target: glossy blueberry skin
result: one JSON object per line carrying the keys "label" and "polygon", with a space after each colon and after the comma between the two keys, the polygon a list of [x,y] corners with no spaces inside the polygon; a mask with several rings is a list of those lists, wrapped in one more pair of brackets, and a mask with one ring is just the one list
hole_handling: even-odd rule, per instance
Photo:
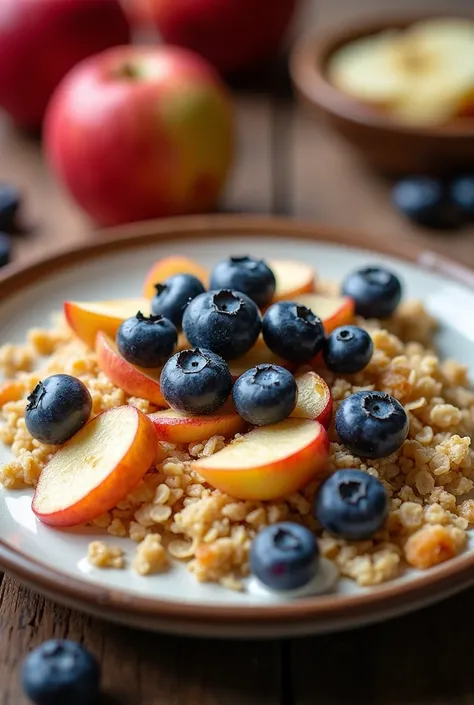
{"label": "glossy blueberry skin", "polygon": [[151,301],[151,312],[155,315],[161,315],[169,320],[175,325],[177,329],[181,328],[184,311],[188,302],[205,291],[204,287],[197,277],[189,274],[177,274],[165,280],[165,282],[156,284],[155,287],[157,292]]}
{"label": "glossy blueberry skin", "polygon": [[474,175],[463,175],[453,180],[450,189],[450,194],[453,201],[459,208],[466,219],[470,220],[474,219]]}
{"label": "glossy blueberry skin", "polygon": [[309,309],[294,302],[282,301],[270,306],[263,317],[262,326],[262,331],[265,343],[272,352],[286,360],[301,364],[311,359],[321,351],[325,340],[324,328],[320,319]]}
{"label": "glossy blueberry skin", "polygon": [[261,329],[261,320],[259,311],[255,303],[247,296],[241,292],[226,290],[217,291],[211,290],[200,295],[191,301],[184,312],[183,321],[183,330],[191,345],[210,350],[227,360],[240,357],[250,350],[256,341]]}
{"label": "glossy blueberry skin", "polygon": [[64,443],[83,427],[90,415],[92,407],[92,399],[87,387],[78,379],[72,376],[64,374],[55,374],[38,383],[33,392],[29,395],[25,415],[25,424],[30,434],[42,443],[56,445]]}
{"label": "glossy blueberry skin", "polygon": [[460,211],[449,197],[449,192],[445,183],[438,179],[425,176],[412,176],[399,181],[393,188],[392,196],[395,206],[409,219],[416,224],[437,229],[456,227],[461,224]]}
{"label": "glossy blueberry skin", "polygon": [[358,469],[345,469],[334,472],[320,487],[314,501],[314,516],[322,525],[325,529],[334,535],[349,540],[363,540],[371,538],[383,525],[388,512],[388,497],[385,489],[379,480]]}
{"label": "glossy blueberry skin", "polygon": [[355,309],[357,314],[366,318],[387,318],[392,315],[400,303],[402,296],[402,287],[400,281],[395,274],[384,268],[376,266],[369,266],[351,273],[344,279],[341,288],[342,294],[353,298],[355,302]]}
{"label": "glossy blueberry skin", "polygon": [[99,693],[100,681],[100,670],[97,662],[93,655],[80,644],[67,640],[53,639],[45,642],[31,652],[24,661],[21,674],[22,687],[29,698],[37,705],[92,705],[96,700]]}
{"label": "glossy blueberry skin", "polygon": [[319,552],[316,538],[309,529],[293,522],[282,522],[264,528],[259,532],[253,541],[250,553],[250,563],[251,573],[270,589],[278,591],[285,591],[297,589],[303,587],[317,574],[319,566]]}
{"label": "glossy blueberry skin", "polygon": [[173,353],[177,342],[178,333],[172,322],[160,315],[147,317],[138,312],[137,315],[124,321],[118,329],[116,341],[120,353],[127,361],[135,365],[147,368],[157,367],[165,363]]}
{"label": "glossy blueberry skin", "polygon": [[382,392],[374,391],[361,391],[353,394],[342,401],[337,410],[335,417],[335,427],[341,443],[356,456],[374,459],[385,457],[398,450],[407,438],[409,427],[409,419],[404,407],[393,397]]}
{"label": "glossy blueberry skin", "polygon": [[277,423],[287,418],[295,408],[297,400],[297,386],[293,375],[281,366],[269,364],[262,364],[248,370],[237,379],[233,388],[233,401],[236,409],[240,416],[253,425],[260,426]]}
{"label": "glossy blueberry skin", "polygon": [[209,350],[195,348],[179,352],[169,359],[163,368],[160,379],[160,384],[163,395],[173,409],[195,415],[211,414],[222,406],[228,398],[232,388],[232,378],[225,360]]}
{"label": "glossy blueberry skin", "polygon": [[21,196],[19,190],[15,187],[6,183],[0,183],[0,229],[9,232],[15,229],[15,218],[19,208],[21,200]]}
{"label": "glossy blueberry skin", "polygon": [[218,263],[211,272],[210,281],[210,288],[214,290],[226,289],[239,291],[245,294],[250,298],[261,308],[268,305],[272,300],[276,287],[276,280],[274,274],[265,261],[247,256],[231,257]]}
{"label": "glossy blueberry skin", "polygon": [[0,231],[0,268],[10,263],[12,256],[12,239],[6,234]]}
{"label": "glossy blueberry skin", "polygon": [[323,358],[326,365],[329,370],[337,374],[352,374],[360,371],[366,367],[371,360],[374,348],[372,340],[369,334],[364,330],[356,326],[347,325],[337,328],[329,335],[324,344],[323,351]]}

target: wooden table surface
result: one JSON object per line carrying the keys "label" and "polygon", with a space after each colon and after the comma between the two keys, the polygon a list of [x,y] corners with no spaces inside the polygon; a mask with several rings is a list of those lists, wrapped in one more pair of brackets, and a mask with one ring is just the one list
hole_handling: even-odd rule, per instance
{"label": "wooden table surface", "polygon": [[[419,613],[353,632],[292,641],[236,642],[201,641],[140,632],[108,624],[62,607],[31,592],[5,575],[0,585],[0,704],[25,705],[17,675],[20,663],[30,649],[48,637],[68,637],[85,643],[99,658],[103,668],[104,704],[137,705],[361,705],[426,705],[430,703],[474,705],[474,673],[471,648],[474,625],[474,589]],[[237,165],[223,203],[224,210],[292,215],[336,226],[369,230],[381,238],[410,238],[474,267],[474,228],[439,234],[413,228],[390,206],[390,185],[368,171],[339,139],[293,104],[278,71],[261,85],[237,89],[239,144]],[[39,143],[19,135],[4,121],[0,121],[0,178],[17,183],[25,192],[24,220],[29,232],[16,238],[16,256],[24,260],[95,236],[90,223],[56,186],[43,165]],[[309,2],[300,19],[300,26],[316,21],[323,27],[371,10],[431,7],[448,9],[472,7],[472,0],[420,1],[320,0],[317,7]]]}

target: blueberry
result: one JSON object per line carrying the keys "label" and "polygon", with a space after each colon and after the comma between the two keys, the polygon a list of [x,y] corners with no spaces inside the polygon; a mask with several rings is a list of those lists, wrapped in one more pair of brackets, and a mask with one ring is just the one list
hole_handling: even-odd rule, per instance
{"label": "blueberry", "polygon": [[53,639],[45,642],[29,654],[23,664],[21,675],[22,686],[28,697],[37,705],[91,705],[97,700],[100,684],[100,671],[98,663],[94,657],[83,645],[67,640]]}
{"label": "blueberry", "polygon": [[459,210],[450,198],[445,184],[440,180],[425,176],[413,176],[401,180],[394,186],[392,194],[394,204],[412,221],[420,225],[432,228],[448,228],[460,226],[462,220]]}
{"label": "blueberry", "polygon": [[407,438],[409,427],[409,419],[403,406],[393,397],[385,393],[377,391],[359,391],[349,396],[340,403],[335,416],[335,427],[341,443],[356,456],[371,458],[378,458],[385,457],[398,450]]}
{"label": "blueberry", "polygon": [[400,302],[402,295],[402,287],[400,281],[395,274],[384,268],[376,266],[369,266],[351,273],[345,278],[342,284],[342,294],[353,298],[355,302],[355,309],[357,314],[366,318],[387,318],[393,314]]}
{"label": "blueberry", "polygon": [[281,591],[297,589],[303,587],[317,574],[319,565],[319,552],[316,538],[310,530],[298,524],[290,522],[282,522],[262,529],[253,540],[250,553],[250,566],[252,574],[270,589]]}
{"label": "blueberry", "polygon": [[474,219],[474,175],[463,175],[453,180],[450,190],[451,192],[451,198],[461,211],[466,219]]}
{"label": "blueberry", "polygon": [[287,360],[297,363],[302,363],[311,359],[321,351],[325,338],[323,323],[311,310],[294,302],[283,301],[272,304],[263,317],[262,328],[264,340],[269,349],[277,355]]}
{"label": "blueberry", "polygon": [[25,415],[25,424],[30,434],[42,443],[56,445],[64,443],[83,427],[89,418],[92,407],[92,398],[87,388],[78,378],[65,374],[56,374],[39,382],[28,397]]}
{"label": "blueberry", "polygon": [[232,378],[226,362],[216,354],[208,350],[196,348],[179,352],[169,359],[163,368],[160,379],[160,384],[163,395],[172,408],[181,411],[196,415],[213,413],[225,403],[232,389]]}
{"label": "blueberry", "polygon": [[327,531],[339,537],[349,540],[363,540],[371,538],[383,525],[388,511],[388,497],[385,489],[379,480],[358,469],[343,469],[335,472],[321,485],[316,496],[314,506],[314,513],[315,517]]}
{"label": "blueberry", "polygon": [[297,399],[297,386],[293,375],[284,368],[274,364],[262,364],[248,370],[238,378],[234,385],[233,392],[233,399],[236,409],[240,416],[253,425],[259,426],[277,423],[287,418],[295,408]]}
{"label": "blueberry", "polygon": [[139,311],[136,316],[125,320],[118,329],[116,342],[120,353],[130,363],[146,368],[159,367],[173,354],[177,341],[177,331],[172,322],[160,315],[153,315],[146,317]]}
{"label": "blueberry", "polygon": [[272,271],[264,261],[248,256],[231,257],[218,263],[211,272],[210,283],[210,288],[214,290],[226,289],[239,291],[245,294],[250,298],[261,308],[268,305],[272,301],[276,286],[276,280]]}
{"label": "blueberry", "polygon": [[19,190],[15,187],[9,184],[4,183],[0,183],[0,230],[4,230],[10,232],[15,229],[15,220],[17,212],[19,208],[21,199]]}
{"label": "blueberry", "polygon": [[213,351],[225,359],[231,359],[240,357],[250,350],[256,341],[261,329],[261,320],[259,311],[255,303],[248,296],[238,291],[222,290],[220,291],[210,291],[199,295],[188,304],[183,317],[183,330],[191,345]]}
{"label": "blueberry", "polygon": [[352,374],[360,371],[366,367],[370,361],[372,356],[374,347],[370,335],[364,330],[355,326],[348,325],[337,328],[330,334],[325,342],[323,349],[323,355],[324,361],[328,369],[337,374]]}
{"label": "blueberry", "polygon": [[10,263],[12,255],[12,240],[7,234],[0,232],[0,268]]}
{"label": "blueberry", "polygon": [[151,301],[151,312],[155,315],[162,315],[171,321],[177,328],[181,327],[184,310],[189,301],[205,291],[204,287],[197,277],[189,274],[177,274],[165,280],[165,282],[155,284],[156,294]]}

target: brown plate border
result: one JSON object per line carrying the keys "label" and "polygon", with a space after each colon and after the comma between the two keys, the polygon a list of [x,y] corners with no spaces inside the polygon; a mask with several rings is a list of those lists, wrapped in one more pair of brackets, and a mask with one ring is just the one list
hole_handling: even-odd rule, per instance
{"label": "brown plate border", "polygon": [[[353,595],[330,595],[301,599],[292,603],[254,607],[188,604],[143,597],[69,577],[25,555],[0,539],[0,566],[23,582],[37,590],[68,604],[111,619],[162,630],[221,635],[227,633],[272,635],[331,630],[336,623],[345,625],[373,621],[377,612],[381,617],[390,613],[403,612],[455,592],[474,582],[474,551],[467,553],[421,575],[415,579],[399,580]],[[50,273],[104,254],[130,249],[134,247],[189,237],[224,237],[232,235],[251,235],[311,240],[377,252],[434,269],[469,286],[474,286],[474,273],[460,264],[425,250],[408,240],[382,242],[374,235],[330,228],[289,219],[254,216],[213,215],[167,219],[123,226],[98,233],[96,242],[73,247],[24,265],[14,264],[5,268],[0,276],[0,301],[4,300],[40,279],[47,278]]]}

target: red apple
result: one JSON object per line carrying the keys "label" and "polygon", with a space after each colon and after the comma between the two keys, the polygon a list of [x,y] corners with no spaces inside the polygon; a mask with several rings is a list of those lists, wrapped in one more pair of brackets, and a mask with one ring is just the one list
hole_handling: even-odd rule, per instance
{"label": "red apple", "polygon": [[126,16],[118,0],[0,0],[0,104],[20,126],[37,129],[41,124],[46,106],[53,92],[61,80],[72,67],[85,58],[113,46],[130,42],[130,32]]}
{"label": "red apple", "polygon": [[206,211],[214,206],[225,181],[232,160],[234,136],[232,110],[228,93],[214,69],[202,58],[188,51],[173,47],[128,47],[115,48],[87,59],[72,70],[56,90],[48,109],[45,122],[45,154],[55,174],[85,211],[100,224],[104,226],[163,216]]}
{"label": "red apple", "polygon": [[147,15],[151,17],[165,42],[194,50],[214,64],[218,70],[225,73],[246,69],[267,58],[276,51],[288,27],[297,4],[297,0],[193,0],[134,0]]}

